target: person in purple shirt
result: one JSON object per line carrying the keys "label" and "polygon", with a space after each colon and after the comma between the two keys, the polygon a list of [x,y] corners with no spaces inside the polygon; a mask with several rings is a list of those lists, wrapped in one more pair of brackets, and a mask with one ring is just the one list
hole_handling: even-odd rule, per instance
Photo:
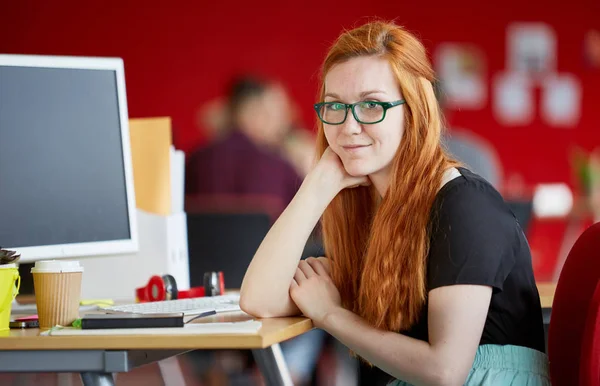
{"label": "person in purple shirt", "polygon": [[207,146],[198,150],[189,156],[186,167],[186,195],[233,196],[258,196],[267,197],[282,211],[294,196],[301,182],[301,178],[291,164],[279,154],[280,145],[291,124],[289,114],[289,108],[284,93],[276,85],[249,78],[244,78],[234,83],[229,96],[229,109],[228,113],[230,124],[226,133]]}
{"label": "person in purple shirt", "polygon": [[[239,201],[249,197],[260,199],[245,201],[251,205],[260,205],[257,201],[267,202],[273,220],[285,209],[295,195],[302,182],[302,177],[293,166],[283,155],[285,138],[289,134],[292,124],[290,108],[286,95],[281,86],[251,78],[242,78],[234,83],[229,93],[227,114],[229,123],[225,129],[220,128],[213,142],[190,155],[186,165],[186,199],[191,200],[194,195],[197,199],[197,204],[214,209],[214,205],[224,205],[230,208],[231,198]],[[308,384],[316,365],[325,336],[321,330],[314,330],[309,333],[283,343],[281,347],[295,385]]]}

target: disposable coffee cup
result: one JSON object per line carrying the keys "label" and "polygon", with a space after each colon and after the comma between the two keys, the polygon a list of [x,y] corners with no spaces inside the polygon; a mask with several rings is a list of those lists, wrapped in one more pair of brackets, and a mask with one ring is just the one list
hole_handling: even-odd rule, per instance
{"label": "disposable coffee cup", "polygon": [[75,320],[79,318],[79,308],[83,267],[76,261],[49,260],[47,261],[38,261],[31,270],[33,277],[37,310],[40,328],[45,329],[51,328],[58,325],[63,326],[70,326]]}

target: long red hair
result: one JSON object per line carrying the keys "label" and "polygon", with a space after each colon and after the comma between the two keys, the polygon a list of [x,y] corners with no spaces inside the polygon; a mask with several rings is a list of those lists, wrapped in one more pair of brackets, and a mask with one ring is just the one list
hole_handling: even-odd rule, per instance
{"label": "long red hair", "polygon": [[[372,22],[355,29],[344,32],[330,48],[322,68],[321,101],[325,92],[324,78],[333,66],[357,56],[379,56],[389,60],[406,103],[404,133],[398,150],[392,162],[391,180],[385,196],[381,199],[373,187],[360,187],[341,191],[329,205],[322,217],[322,227],[325,250],[332,263],[332,277],[340,292],[344,306],[361,316],[374,327],[394,331],[408,330],[417,321],[426,300],[426,260],[429,248],[429,225],[432,206],[446,169],[457,164],[445,153],[441,145],[442,118],[432,85],[434,74],[424,47],[418,39],[401,27],[388,22]],[[322,155],[328,145],[323,129],[323,124],[319,122],[317,143],[318,153]]]}

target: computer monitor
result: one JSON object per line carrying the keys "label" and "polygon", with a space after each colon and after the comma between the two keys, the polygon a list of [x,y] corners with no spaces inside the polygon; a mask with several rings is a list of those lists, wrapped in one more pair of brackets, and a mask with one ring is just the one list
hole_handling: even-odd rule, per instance
{"label": "computer monitor", "polygon": [[96,58],[18,55],[0,55],[0,247],[19,251],[23,263],[44,259],[77,258],[88,256],[135,253],[138,249],[135,201],[129,136],[128,117],[123,60],[114,58]]}

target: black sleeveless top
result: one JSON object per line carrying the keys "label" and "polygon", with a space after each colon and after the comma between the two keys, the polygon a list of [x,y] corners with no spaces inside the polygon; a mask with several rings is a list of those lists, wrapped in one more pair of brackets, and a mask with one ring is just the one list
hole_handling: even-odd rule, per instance
{"label": "black sleeveless top", "polygon": [[[427,284],[429,291],[439,287],[457,284],[468,284],[490,286],[493,290],[491,301],[480,344],[514,345],[526,347],[545,352],[545,343],[541,304],[534,277],[529,246],[521,226],[498,192],[484,179],[464,168],[457,168],[462,175],[445,184],[440,190],[432,207],[430,250],[428,257]],[[400,332],[417,339],[428,341],[427,305],[425,305],[420,320],[408,331]],[[386,383],[391,380],[390,376],[375,368],[371,370],[361,367],[361,379],[370,374],[368,384]]]}

